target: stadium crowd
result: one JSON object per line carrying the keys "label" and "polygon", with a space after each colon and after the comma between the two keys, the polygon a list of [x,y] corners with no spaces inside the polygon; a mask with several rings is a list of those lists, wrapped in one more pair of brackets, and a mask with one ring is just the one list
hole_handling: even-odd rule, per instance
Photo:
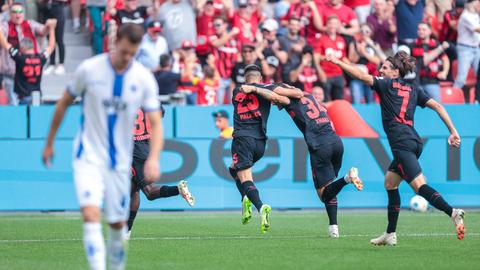
{"label": "stadium crowd", "polygon": [[[329,53],[373,75],[378,74],[378,67],[386,58],[399,50],[404,50],[417,59],[417,73],[409,74],[436,100],[441,102],[444,92],[458,96],[466,102],[480,99],[480,89],[475,80],[480,58],[480,6],[477,0],[252,0],[85,0],[71,0],[74,32],[80,32],[80,12],[82,5],[88,10],[85,25],[92,33],[92,49],[95,55],[111,49],[113,32],[123,23],[136,23],[144,26],[146,32],[136,58],[154,73],[165,101],[184,100],[188,105],[205,105],[230,104],[232,88],[244,82],[244,66],[255,63],[261,67],[265,82],[286,82],[308,92],[323,96],[325,101],[346,99],[354,103],[374,103],[377,99],[370,87],[360,81],[352,79],[337,66],[324,60]],[[43,21],[49,18],[57,19],[55,35],[59,53],[59,63],[55,67],[55,51],[50,56],[50,64],[43,73],[64,74],[65,49],[63,38],[65,16],[61,15],[68,2],[61,0],[40,0],[39,6]],[[18,8],[9,0],[2,3],[3,19],[1,29],[8,40],[47,34],[40,24],[30,20],[26,23],[16,20]],[[20,95],[14,88],[15,69],[6,49],[1,49],[0,70],[11,104],[15,104],[15,94]]]}

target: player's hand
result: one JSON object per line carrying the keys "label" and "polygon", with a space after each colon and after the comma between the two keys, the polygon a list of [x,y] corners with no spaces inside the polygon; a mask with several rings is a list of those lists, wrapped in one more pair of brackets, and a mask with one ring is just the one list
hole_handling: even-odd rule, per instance
{"label": "player's hand", "polygon": [[456,132],[455,132],[451,134],[448,139],[448,144],[456,148],[459,148],[460,146],[461,140],[459,134]]}
{"label": "player's hand", "polygon": [[160,179],[160,173],[159,164],[158,160],[148,159],[147,159],[145,163],[144,168],[145,181],[148,183],[153,183]]}
{"label": "player's hand", "polygon": [[42,160],[44,164],[47,168],[50,168],[51,166],[51,162],[53,158],[54,154],[54,150],[52,146],[46,146],[42,154]]}
{"label": "player's hand", "polygon": [[251,85],[242,85],[240,88],[241,91],[247,94],[250,93],[255,92],[256,87]]}

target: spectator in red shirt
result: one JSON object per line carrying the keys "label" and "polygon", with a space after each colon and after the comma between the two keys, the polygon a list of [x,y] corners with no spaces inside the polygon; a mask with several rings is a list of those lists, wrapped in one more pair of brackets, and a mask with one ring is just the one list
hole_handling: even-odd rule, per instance
{"label": "spectator in red shirt", "polygon": [[[458,26],[458,21],[463,11],[465,3],[465,0],[455,0],[455,6],[449,11],[445,12],[442,27],[440,31],[439,41],[445,41],[449,42],[449,48],[445,51],[451,63],[457,58],[456,49],[457,38],[458,34],[457,30]],[[453,81],[452,70],[451,68],[446,80]]]}
{"label": "spectator in red shirt", "polygon": [[196,17],[197,37],[197,43],[196,52],[199,57],[202,64],[205,64],[208,55],[210,51],[208,40],[208,36],[209,37],[215,34],[215,30],[213,26],[213,21],[216,14],[216,10],[214,7],[214,1],[213,0],[199,1],[198,6],[198,16]]}
{"label": "spectator in red shirt", "polygon": [[373,40],[378,43],[387,55],[392,55],[392,46],[395,41],[397,29],[396,23],[396,19],[392,9],[388,8],[388,3],[384,0],[374,0],[374,6],[375,12],[367,17],[367,23],[372,26],[373,34]]}
{"label": "spectator in red shirt", "polygon": [[233,67],[237,59],[238,51],[238,45],[236,37],[240,30],[234,26],[230,32],[227,31],[228,24],[226,17],[215,17],[213,24],[216,34],[209,37],[209,42],[212,48],[212,52],[215,57],[216,64],[220,77],[220,85],[217,96],[219,104],[228,104],[230,101],[230,91],[231,75]]}
{"label": "spectator in red shirt", "polygon": [[300,34],[302,37],[306,38],[308,44],[313,47],[317,45],[323,29],[323,22],[322,17],[319,12],[321,4],[317,3],[312,0],[293,0],[291,3],[287,13],[282,19],[282,23],[285,27],[287,25],[290,18],[293,17],[300,18],[301,25]]}
{"label": "spectator in red shirt", "polygon": [[344,4],[354,10],[357,16],[359,23],[365,23],[366,19],[369,15],[371,10],[370,1],[371,0],[344,0]]}
{"label": "spectator in red shirt", "polygon": [[200,81],[198,85],[197,100],[197,105],[204,106],[212,106],[217,105],[217,94],[219,86],[220,81],[219,80],[218,72],[216,72],[215,68],[209,65],[205,65],[203,69],[204,79]]}
{"label": "spectator in red shirt", "polygon": [[345,37],[348,41],[352,41],[354,36],[359,32],[359,23],[356,15],[354,11],[349,7],[343,4],[341,0],[329,0],[327,5],[323,8],[323,21],[326,21],[328,17],[332,15],[336,15],[340,22],[341,23],[338,31],[337,32]]}
{"label": "spectator in red shirt", "polygon": [[290,77],[289,81],[296,87],[307,93],[312,93],[312,88],[320,82],[326,82],[326,76],[322,69],[317,61],[314,61],[314,53],[312,48],[308,45],[303,48],[302,55],[302,59],[300,65],[295,69],[290,72]]}
{"label": "spectator in red shirt", "polygon": [[343,92],[345,85],[343,74],[343,71],[337,66],[329,62],[324,60],[327,56],[331,55],[345,62],[349,62],[346,56],[346,49],[347,45],[345,39],[339,35],[338,31],[341,27],[341,23],[339,19],[336,15],[332,15],[327,18],[326,30],[326,34],[321,37],[320,41],[321,45],[318,51],[320,53],[322,60],[320,65],[326,75],[327,79],[324,85],[325,95],[327,101],[339,99],[343,99]]}
{"label": "spectator in red shirt", "polygon": [[255,42],[255,39],[258,34],[258,26],[262,19],[261,10],[258,4],[258,0],[239,0],[239,9],[235,13],[232,19],[232,27],[235,27],[239,29],[239,33],[237,37],[240,46],[245,43],[250,43]]}

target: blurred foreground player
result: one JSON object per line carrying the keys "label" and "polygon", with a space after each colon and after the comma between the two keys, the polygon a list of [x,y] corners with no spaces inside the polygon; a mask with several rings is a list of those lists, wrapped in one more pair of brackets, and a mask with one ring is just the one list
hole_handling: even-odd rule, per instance
{"label": "blurred foreground player", "polygon": [[293,120],[297,127],[302,132],[310,154],[310,159],[314,184],[320,199],[324,204],[329,218],[329,236],[335,238],[339,237],[339,232],[337,222],[337,211],[338,203],[336,195],[341,191],[343,187],[350,183],[354,184],[358,190],[363,190],[363,184],[361,180],[358,176],[358,168],[352,167],[345,176],[335,181],[342,164],[343,154],[344,150],[342,141],[333,129],[325,107],[321,105],[320,101],[310,94],[304,93],[303,97],[299,99],[290,98],[289,104],[283,106]]}
{"label": "blurred foreground player", "polygon": [[[252,166],[263,156],[265,149],[267,137],[266,134],[266,128],[272,102],[276,104],[285,105],[289,100],[284,96],[290,96],[299,98],[304,95],[301,91],[293,89],[286,89],[273,84],[265,85],[261,84],[262,79],[261,70],[257,65],[252,64],[245,67],[245,75],[246,83],[240,87],[236,87],[233,92],[232,103],[234,107],[234,130],[231,150],[233,163],[230,167],[230,173],[234,179],[238,189],[242,197],[242,223],[246,224],[250,223],[252,211],[252,202],[261,215],[261,229],[262,234],[270,230],[269,216],[271,211],[271,207],[261,201],[258,190],[253,182]],[[275,92],[283,93],[282,96]]]}
{"label": "blurred foreground player", "polygon": [[54,137],[62,121],[67,108],[78,95],[82,97],[82,107],[81,126],[75,140],[74,149],[73,167],[76,192],[84,222],[83,229],[83,238],[86,255],[91,269],[100,270],[106,269],[106,255],[104,238],[102,232],[100,207],[103,203],[107,223],[110,227],[107,250],[109,261],[109,269],[124,269],[126,261],[127,231],[126,223],[128,218],[131,183],[130,179],[133,144],[131,133],[138,108],[143,107],[151,125],[150,152],[145,164],[144,173],[146,182],[152,182],[160,178],[159,163],[159,155],[163,145],[163,133],[160,112],[160,105],[157,99],[158,86],[151,72],[133,59],[143,37],[143,27],[127,23],[119,28],[115,45],[116,50],[108,54],[102,54],[86,60],[76,70],[72,83],[57,104],[47,141],[42,157],[45,164],[49,166],[54,153],[53,146]]}
{"label": "blurred foreground player", "polygon": [[[178,183],[177,186],[167,186],[165,185],[159,186],[152,183],[147,183],[143,173],[145,163],[149,155],[150,149],[149,143],[151,136],[151,130],[150,123],[145,116],[145,112],[140,109],[137,114],[137,117],[135,121],[134,136],[133,135],[134,143],[132,170],[132,183],[130,199],[130,214],[128,220],[128,236],[129,236],[140,205],[140,196],[139,194],[140,188],[148,200],[155,200],[159,198],[163,198],[181,195],[191,207],[195,204],[195,199],[191,194],[188,188],[187,181],[183,180]],[[165,113],[162,105],[161,108],[161,114],[163,118]]]}
{"label": "blurred foreground player", "polygon": [[360,80],[372,87],[379,95],[382,114],[383,126],[389,142],[394,159],[385,176],[385,187],[387,191],[389,200],[388,205],[388,226],[386,232],[379,237],[371,240],[374,245],[397,245],[396,229],[400,208],[400,195],[398,189],[402,179],[406,180],[415,192],[425,198],[432,205],[450,216],[456,228],[458,239],[463,239],[465,234],[464,219],[465,212],[461,209],[453,209],[438,192],[427,184],[418,161],[422,151],[423,143],[415,129],[413,123],[416,106],[428,107],[436,112],[450,131],[448,141],[449,145],[458,148],[460,144],[460,138],[447,112],[444,107],[426,94],[423,89],[414,84],[408,82],[403,79],[406,74],[416,71],[415,60],[402,50],[393,56],[388,57],[379,70],[381,77],[374,77],[361,71],[354,66],[345,64],[333,57],[327,57],[327,60],[337,65],[356,79]]}

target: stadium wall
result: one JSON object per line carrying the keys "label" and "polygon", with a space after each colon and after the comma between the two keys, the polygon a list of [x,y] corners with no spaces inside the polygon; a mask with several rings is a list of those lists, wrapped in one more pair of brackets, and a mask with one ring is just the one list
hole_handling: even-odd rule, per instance
{"label": "stadium wall", "polygon": [[[56,154],[53,167],[49,170],[42,165],[40,156],[54,108],[50,106],[32,107],[0,107],[0,211],[36,210],[78,210],[71,172],[72,140],[79,123],[79,107],[70,108],[55,145]],[[165,150],[162,154],[163,183],[173,184],[180,179],[188,179],[192,191],[197,198],[196,209],[230,209],[239,208],[240,197],[234,183],[230,178],[227,169],[230,162],[230,141],[217,139],[218,133],[215,129],[211,114],[220,107],[167,107],[164,121],[166,141]],[[425,141],[424,149],[420,161],[429,182],[436,188],[455,206],[470,207],[480,207],[480,106],[459,105],[447,107],[462,137],[462,145],[460,150],[449,148],[446,140],[448,132],[434,112],[420,109],[416,116],[416,128]],[[254,174],[264,201],[277,208],[318,208],[324,206],[319,201],[313,187],[307,150],[300,133],[285,112],[272,109],[268,130],[270,138],[264,158],[255,167]],[[343,138],[345,151],[341,176],[351,166],[357,166],[366,185],[364,191],[358,192],[348,185],[339,196],[339,207],[385,207],[387,200],[383,187],[383,174],[392,158],[381,124],[380,108],[374,105],[361,105],[354,108],[379,135],[380,139],[352,138]],[[187,209],[185,202],[177,198],[170,198],[152,202],[142,198],[142,209]],[[403,206],[407,206],[413,193],[404,182],[400,188]],[[230,112],[231,107],[221,107]]]}

